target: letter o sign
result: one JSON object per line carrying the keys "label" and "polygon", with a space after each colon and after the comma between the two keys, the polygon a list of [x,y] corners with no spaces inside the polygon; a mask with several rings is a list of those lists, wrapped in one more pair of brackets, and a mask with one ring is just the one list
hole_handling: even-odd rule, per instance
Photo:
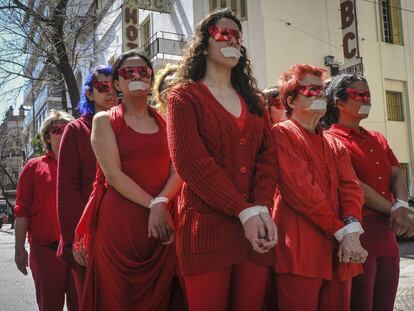
{"label": "letter o sign", "polygon": [[133,25],[129,25],[126,30],[126,33],[128,40],[133,41],[135,41],[138,37],[138,32],[137,28]]}

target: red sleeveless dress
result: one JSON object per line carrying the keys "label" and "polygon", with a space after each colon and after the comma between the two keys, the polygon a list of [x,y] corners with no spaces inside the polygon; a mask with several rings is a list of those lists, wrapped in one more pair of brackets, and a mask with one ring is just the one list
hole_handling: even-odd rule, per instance
{"label": "red sleeveless dress", "polygon": [[[106,186],[106,189],[94,212],[94,223],[92,227],[93,231],[82,305],[82,310],[118,311],[153,310],[168,310],[176,266],[174,245],[164,246],[158,239],[148,238],[148,227],[149,209],[138,205],[127,199],[110,186]],[[135,181],[142,188],[153,196],[158,195],[165,185],[169,177],[171,163],[168,149],[164,119],[149,107],[152,116],[158,123],[159,129],[156,133],[150,134],[138,133],[128,126],[124,120],[123,104],[110,110],[111,123],[115,133],[121,161],[122,171]],[[98,168],[97,180],[102,177],[102,171]]]}

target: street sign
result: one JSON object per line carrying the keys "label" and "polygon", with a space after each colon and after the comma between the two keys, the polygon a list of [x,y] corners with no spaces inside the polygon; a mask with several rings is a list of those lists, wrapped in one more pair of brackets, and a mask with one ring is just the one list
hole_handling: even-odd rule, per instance
{"label": "street sign", "polygon": [[137,5],[134,1],[129,1],[125,0],[122,7],[122,51],[125,52],[132,49],[137,49],[139,45],[139,13]]}
{"label": "street sign", "polygon": [[347,70],[348,67],[351,72],[356,71],[361,72],[362,66],[362,59],[360,58],[358,38],[357,23],[357,16],[356,11],[355,0],[340,0],[341,23],[342,33],[342,41],[344,60],[344,64],[340,70]]}
{"label": "street sign", "polygon": [[134,6],[144,10],[154,11],[162,13],[170,13],[170,10],[171,0],[124,0],[124,4],[127,3]]}

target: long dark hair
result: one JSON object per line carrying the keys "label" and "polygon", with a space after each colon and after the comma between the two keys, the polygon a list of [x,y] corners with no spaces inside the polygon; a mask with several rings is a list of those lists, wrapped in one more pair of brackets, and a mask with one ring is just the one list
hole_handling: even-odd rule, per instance
{"label": "long dark hair", "polygon": [[336,104],[336,100],[346,101],[348,97],[346,90],[352,83],[360,81],[367,83],[365,77],[355,74],[340,74],[342,75],[335,76],[329,84],[325,91],[327,100],[327,110],[325,115],[321,118],[320,123],[323,129],[328,129],[333,124],[338,123],[340,112]]}
{"label": "long dark hair", "polygon": [[[223,18],[229,18],[237,24],[239,31],[243,31],[241,23],[236,16],[234,16],[230,10],[226,9],[211,13],[204,18],[197,26],[192,38],[187,44],[184,50],[182,59],[179,66],[176,76],[178,82],[200,81],[204,76],[206,72],[206,56],[203,52],[207,50],[210,36],[208,30],[209,26],[216,25],[219,20]],[[257,87],[257,82],[252,73],[250,61],[247,57],[247,52],[245,47],[241,45],[241,56],[237,65],[231,70],[231,83],[233,87],[243,98],[249,107],[249,111],[260,116],[263,114],[263,108],[261,102],[260,92]]]}

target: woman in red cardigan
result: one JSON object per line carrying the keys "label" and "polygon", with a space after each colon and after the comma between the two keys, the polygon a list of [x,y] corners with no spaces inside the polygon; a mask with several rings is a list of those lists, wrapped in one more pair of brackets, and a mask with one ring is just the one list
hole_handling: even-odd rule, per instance
{"label": "woman in red cardigan", "polygon": [[361,210],[363,202],[363,194],[351,164],[350,158],[345,148],[339,141],[320,131],[318,124],[327,109],[322,79],[325,69],[304,64],[297,64],[282,74],[279,84],[281,100],[286,109],[289,120],[277,124],[272,128],[276,144],[278,167],[278,188],[275,199],[274,220],[278,224],[279,242],[276,246],[276,255],[275,268],[278,306],[280,310],[297,310],[306,311],[327,310],[344,311],[349,310],[351,278],[361,270],[359,263],[364,262],[367,254],[360,244],[359,237],[363,231],[361,225]]}
{"label": "woman in red cardigan", "polygon": [[[87,272],[82,300],[82,310],[110,311],[117,310],[133,311],[172,310],[178,306],[171,301],[174,297],[176,266],[174,240],[175,231],[172,219],[173,208],[169,202],[176,196],[182,184],[172,165],[168,148],[165,125],[165,121],[155,110],[148,106],[148,94],[154,78],[151,62],[133,50],[120,55],[113,65],[113,83],[118,92],[122,92],[122,102],[107,112],[99,112],[94,116],[92,130],[91,141],[99,166],[92,199],[99,187],[104,187],[104,192],[101,198],[97,198],[95,217],[88,230],[92,231],[92,240],[88,247],[88,259],[78,246],[77,239],[74,245],[75,259],[82,265],[87,265]],[[104,182],[97,177],[103,173]],[[92,206],[89,201],[86,211]]]}
{"label": "woman in red cardigan", "polygon": [[399,163],[383,135],[378,132],[367,130],[360,126],[360,122],[368,117],[371,106],[371,97],[367,81],[361,75],[345,74],[334,78],[327,90],[327,94],[329,102],[328,113],[324,118],[328,126],[332,124],[329,133],[344,143],[351,156],[353,166],[364,190],[365,200],[363,211],[363,225],[365,232],[361,239],[362,244],[368,251],[368,257],[364,265],[364,273],[353,279],[351,300],[352,310],[359,311],[369,311],[373,310],[386,311],[392,311],[398,286],[399,274],[399,251],[395,235],[411,235],[411,222],[408,216],[408,193],[401,168]]}
{"label": "woman in red cardigan", "polygon": [[211,13],[201,21],[188,45],[175,77],[180,84],[169,92],[167,107],[167,121],[168,139],[172,161],[184,183],[179,200],[179,216],[177,232],[177,250],[180,267],[184,275],[185,286],[190,310],[262,310],[266,283],[273,254],[269,251],[277,242],[276,228],[269,214],[269,210],[273,204],[273,196],[276,183],[276,167],[274,149],[268,118],[261,104],[246,54],[246,49],[241,44],[241,22],[228,10]]}
{"label": "woman in red cardigan", "polygon": [[[72,116],[62,111],[52,110],[42,125],[40,132],[46,151],[46,155],[31,159],[27,162],[19,176],[17,191],[15,211],[16,216],[15,225],[15,259],[17,267],[23,274],[27,274],[26,268],[29,263],[35,284],[37,301],[40,311],[56,311],[63,310],[66,295],[67,307],[69,311],[78,311],[78,304],[74,280],[70,268],[57,259],[56,252],[60,235],[56,207],[57,158],[63,131],[68,122],[74,120]],[[30,259],[24,247],[27,232],[30,246]]]}
{"label": "woman in red cardigan", "polygon": [[68,124],[63,135],[60,149],[58,167],[57,205],[59,224],[61,235],[59,247],[57,252],[58,256],[67,266],[71,268],[75,278],[79,302],[82,294],[82,290],[85,274],[85,268],[76,263],[72,254],[72,245],[76,226],[81,216],[92,190],[92,186],[96,173],[96,159],[91,146],[90,139],[93,115],[97,112],[107,110],[116,104],[116,96],[115,91],[112,86],[112,68],[108,66],[98,66],[90,72],[85,81],[80,101],[77,108],[82,116]]}

